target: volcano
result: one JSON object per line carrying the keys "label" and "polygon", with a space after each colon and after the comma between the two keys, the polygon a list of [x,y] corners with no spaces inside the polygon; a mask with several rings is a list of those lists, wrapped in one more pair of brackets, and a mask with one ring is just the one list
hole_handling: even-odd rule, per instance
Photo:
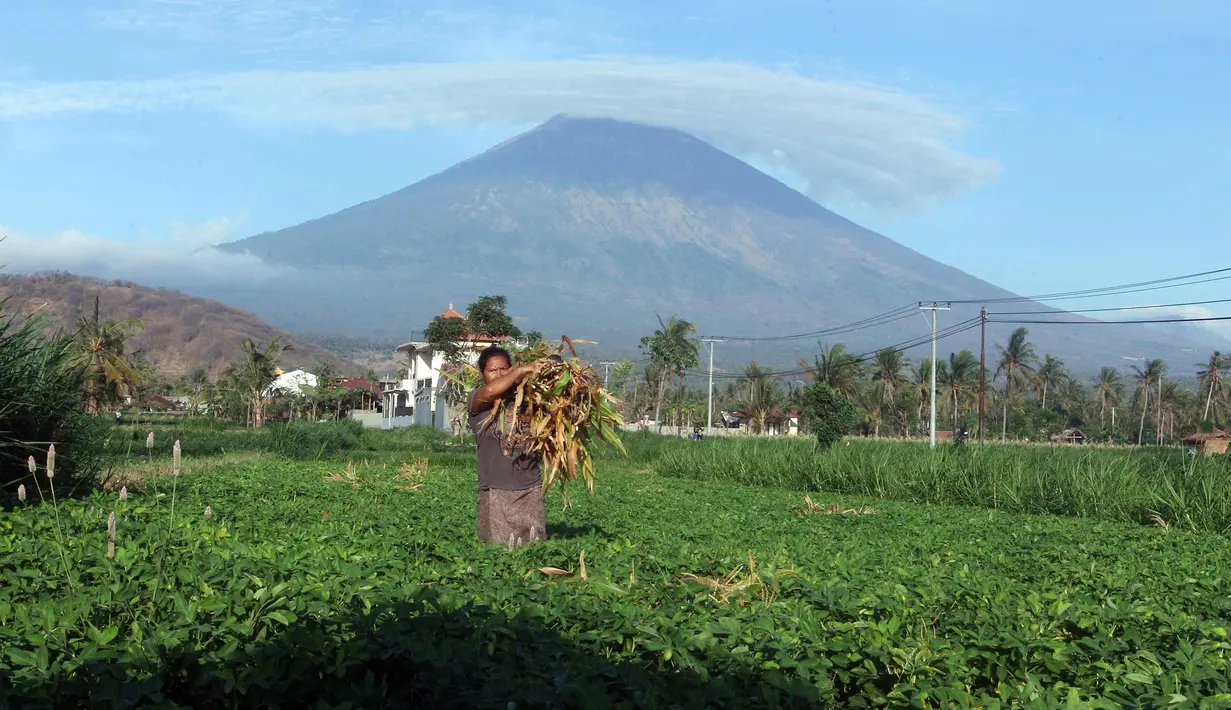
{"label": "volcano", "polygon": [[[295,267],[299,276],[212,295],[262,315],[285,329],[355,335],[401,335],[421,328],[448,303],[463,304],[483,294],[505,294],[523,328],[590,338],[629,350],[658,324],[655,315],[679,314],[707,333],[754,337],[817,331],[874,316],[922,300],[998,299],[1014,295],[857,225],[754,167],[681,130],[607,119],[560,116],[454,166],[393,193],[299,224],[219,246],[222,250],[251,253],[270,263]],[[1135,326],[1102,326],[1097,329],[1039,325],[1030,334],[1041,351],[1052,349],[1076,367],[1083,360],[1105,364],[1127,354],[1176,352],[1176,338]],[[831,337],[857,350],[878,348],[928,333],[922,318],[913,316]],[[779,345],[785,362],[816,346],[806,339]],[[943,315],[942,326],[978,315],[973,303]],[[943,351],[977,345],[978,330],[945,343]],[[989,324],[988,340],[1004,341],[1011,326]]]}

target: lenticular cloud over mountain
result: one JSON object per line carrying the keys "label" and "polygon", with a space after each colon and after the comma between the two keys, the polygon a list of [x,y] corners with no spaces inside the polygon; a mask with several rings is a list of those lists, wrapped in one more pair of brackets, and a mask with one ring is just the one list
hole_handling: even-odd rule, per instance
{"label": "lenticular cloud over mountain", "polygon": [[909,93],[865,84],[823,80],[738,62],[616,58],[567,60],[388,65],[326,70],[266,70],[183,78],[10,85],[0,92],[0,119],[103,112],[156,111],[172,107],[203,109],[223,113],[242,121],[279,125],[298,124],[344,131],[407,129],[426,124],[457,129],[490,124],[533,125],[555,114],[610,117],[683,129],[735,155],[752,156],[804,179],[809,195],[818,201],[867,208],[891,214],[911,214],[993,180],[1000,170],[997,161],[970,155],[952,146],[961,138],[969,120],[964,115]]}

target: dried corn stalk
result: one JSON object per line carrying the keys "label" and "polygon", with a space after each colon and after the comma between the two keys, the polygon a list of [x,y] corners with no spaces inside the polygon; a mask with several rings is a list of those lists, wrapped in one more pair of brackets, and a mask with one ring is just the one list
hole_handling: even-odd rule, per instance
{"label": "dried corn stalk", "polygon": [[[545,361],[538,371],[524,378],[507,396],[496,403],[486,421],[497,421],[505,454],[510,455],[521,453],[541,456],[543,475],[543,490],[548,491],[558,478],[563,495],[567,483],[579,479],[592,491],[594,483],[593,461],[590,450],[596,440],[605,441],[626,454],[616,430],[623,423],[615,408],[620,402],[601,386],[601,380],[590,365],[580,360],[570,338],[562,337],[561,341],[544,341],[514,354],[517,364]],[[483,383],[482,375],[475,366],[465,365],[446,377],[458,385],[472,389]]]}

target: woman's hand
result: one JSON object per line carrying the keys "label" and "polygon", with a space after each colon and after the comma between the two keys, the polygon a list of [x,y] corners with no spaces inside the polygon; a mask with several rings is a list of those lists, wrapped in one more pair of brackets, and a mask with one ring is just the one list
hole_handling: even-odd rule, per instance
{"label": "woman's hand", "polygon": [[472,415],[491,409],[497,400],[519,383],[527,376],[537,371],[541,366],[541,362],[525,363],[509,370],[493,381],[478,388],[473,396],[469,410]]}

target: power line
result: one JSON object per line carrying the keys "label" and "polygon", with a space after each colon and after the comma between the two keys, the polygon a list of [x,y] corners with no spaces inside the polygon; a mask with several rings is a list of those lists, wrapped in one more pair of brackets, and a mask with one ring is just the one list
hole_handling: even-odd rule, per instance
{"label": "power line", "polygon": [[[851,358],[851,362],[860,363],[874,360],[877,354],[886,350],[898,350],[905,351],[931,342],[931,334],[929,334],[883,347],[857,355]],[[972,329],[979,326],[982,318],[977,317],[948,327],[937,332],[937,341]],[[805,375],[809,369],[795,369],[783,371],[763,373],[767,377],[787,377]],[[747,379],[742,373],[715,373],[713,377],[717,379],[738,380]],[[705,376],[709,373],[694,370],[685,372],[690,376]]]}
{"label": "power line", "polygon": [[989,320],[989,322],[1011,324],[1044,324],[1099,325],[1140,324],[1206,322],[1231,320],[1231,316],[1161,319],[1121,320],[1106,321],[1090,319],[1078,321],[1034,320],[1018,320],[1014,319],[1000,320]]}
{"label": "power line", "polygon": [[[1028,301],[1041,301],[1064,300],[1110,295],[1119,295],[1180,287],[1231,279],[1231,267],[1178,276],[1113,286],[1032,296],[1018,296],[997,298],[953,299],[948,302],[953,303],[972,304],[981,303],[1010,303]],[[1215,274],[1226,274],[1218,277],[1183,283],[1173,283]]]}
{"label": "power line", "polygon": [[725,340],[744,342],[763,342],[808,339],[821,336],[854,331],[886,324],[909,317],[916,308],[916,304],[911,304],[850,323],[802,333],[776,336],[718,336]]}
{"label": "power line", "polygon": [[1109,312],[1183,307],[1227,303],[1231,303],[1231,299],[1217,299],[1213,300],[1151,305],[1085,309],[1073,309],[1062,311],[1003,311],[992,315],[1060,315],[1076,313],[1086,313]]}

